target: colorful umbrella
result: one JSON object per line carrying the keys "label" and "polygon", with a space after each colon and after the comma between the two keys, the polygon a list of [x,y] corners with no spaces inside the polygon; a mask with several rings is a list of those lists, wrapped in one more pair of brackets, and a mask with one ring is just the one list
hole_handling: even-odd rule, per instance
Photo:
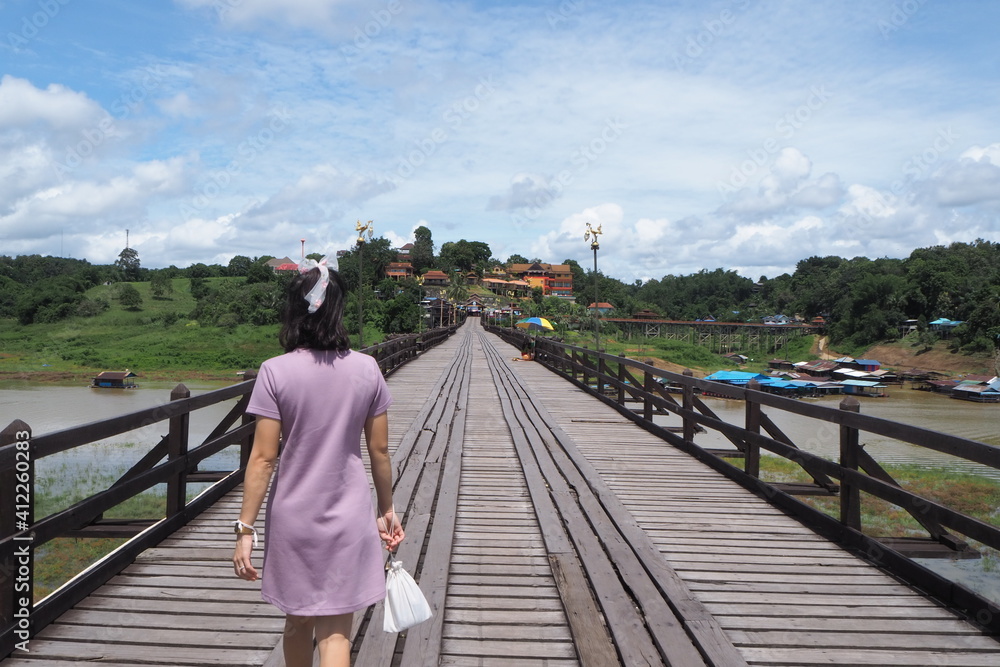
{"label": "colorful umbrella", "polygon": [[517,327],[531,331],[550,331],[554,330],[553,325],[547,319],[539,317],[531,317],[518,321],[516,324]]}

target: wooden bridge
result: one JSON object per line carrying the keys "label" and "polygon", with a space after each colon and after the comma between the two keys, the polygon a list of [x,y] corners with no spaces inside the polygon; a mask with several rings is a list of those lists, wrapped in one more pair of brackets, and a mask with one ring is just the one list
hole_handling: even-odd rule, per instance
{"label": "wooden bridge", "polygon": [[[471,319],[436,347],[382,349],[395,402],[389,414],[397,509],[403,509],[407,536],[398,553],[436,609],[434,619],[399,635],[383,633],[380,605],[355,616],[355,665],[719,665],[1000,665],[1000,609],[975,593],[943,580],[905,557],[904,551],[963,547],[960,535],[1000,549],[1000,530],[908,493],[856,447],[859,428],[916,441],[998,468],[996,448],[840,410],[829,410],[743,389],[726,389],[748,400],[746,425],[721,424],[694,392],[704,381],[671,376],[685,388],[680,398],[661,388],[652,367],[553,343],[538,343],[538,363],[514,362],[518,349]],[[231,523],[238,511],[240,490],[207,492],[205,502],[176,499],[162,524],[117,527],[99,519],[100,509],[163,474],[174,497],[209,450],[247,442],[249,426],[221,426],[190,453],[172,404],[155,416],[173,422],[157,458],[107,493],[98,509],[88,505],[33,524],[36,540],[58,533],[156,535],[155,544],[96,564],[105,583],[62,592],[64,610],[42,603],[31,610],[34,636],[0,664],[4,667],[43,667],[87,662],[114,665],[280,665],[281,615],[260,601],[258,587],[233,577]],[[863,533],[858,504],[862,490],[911,508],[929,532],[923,540],[880,542]],[[800,451],[770,420],[762,408],[804,411],[828,424],[843,448],[839,464]],[[755,476],[761,447],[798,461],[813,476],[812,490],[769,485]],[[16,583],[18,532],[0,515],[0,566],[6,557],[4,595]],[[810,511],[794,493],[839,493],[843,512],[838,520]],[[719,429],[734,443],[724,457],[697,447],[696,427]],[[15,425],[0,442],[0,480],[7,495],[6,469],[15,470],[14,442],[25,425]],[[5,655],[19,642],[17,601],[6,606]],[[62,438],[34,438],[38,456],[68,445]],[[658,411],[678,416],[677,428],[655,427],[651,418]],[[242,408],[238,403],[228,421],[235,424]]]}

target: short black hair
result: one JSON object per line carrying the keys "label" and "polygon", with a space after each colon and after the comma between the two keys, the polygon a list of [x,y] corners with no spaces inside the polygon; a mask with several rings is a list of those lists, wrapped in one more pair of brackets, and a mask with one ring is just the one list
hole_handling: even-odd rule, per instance
{"label": "short black hair", "polygon": [[320,271],[317,267],[307,272],[296,276],[288,286],[286,302],[282,311],[279,341],[285,351],[289,352],[300,347],[312,349],[346,351],[350,349],[349,336],[343,324],[343,316],[346,287],[339,273],[334,270],[329,270],[329,281],[324,302],[313,314],[308,312],[309,305],[305,298],[319,279]]}

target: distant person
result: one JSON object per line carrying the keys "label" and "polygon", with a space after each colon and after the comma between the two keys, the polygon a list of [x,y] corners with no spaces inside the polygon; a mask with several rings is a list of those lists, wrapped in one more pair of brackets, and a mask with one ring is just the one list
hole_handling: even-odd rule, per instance
{"label": "distant person", "polygon": [[512,358],[513,361],[532,361],[534,357],[533,352],[530,346],[525,346],[521,351],[520,356]]}
{"label": "distant person", "polygon": [[[267,508],[262,598],[286,613],[283,647],[286,667],[311,667],[315,634],[322,666],[349,666],[353,613],[385,598],[385,574],[379,539],[393,551],[405,535],[393,508],[387,411],[392,399],[375,359],[349,349],[349,338],[342,324],[345,286],[335,267],[329,269],[324,261],[304,260],[289,287],[281,319],[280,342],[286,353],[263,362],[246,413],[256,415],[255,440],[247,467],[242,508],[236,525],[237,541],[232,561],[236,575],[250,582],[260,577],[250,558],[258,534],[254,527],[273,473],[277,469]],[[361,432],[366,438],[378,508],[374,508],[360,450]]]}

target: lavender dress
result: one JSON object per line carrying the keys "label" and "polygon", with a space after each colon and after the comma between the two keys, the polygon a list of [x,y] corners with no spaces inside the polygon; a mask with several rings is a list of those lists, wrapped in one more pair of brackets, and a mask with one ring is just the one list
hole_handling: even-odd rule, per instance
{"label": "lavender dress", "polygon": [[334,615],[360,610],[384,598],[385,586],[382,552],[369,483],[361,456],[361,437],[366,418],[384,413],[393,400],[374,358],[360,353],[299,349],[263,363],[246,412],[281,420],[283,447],[267,505],[262,598],[288,614],[307,616]]}

